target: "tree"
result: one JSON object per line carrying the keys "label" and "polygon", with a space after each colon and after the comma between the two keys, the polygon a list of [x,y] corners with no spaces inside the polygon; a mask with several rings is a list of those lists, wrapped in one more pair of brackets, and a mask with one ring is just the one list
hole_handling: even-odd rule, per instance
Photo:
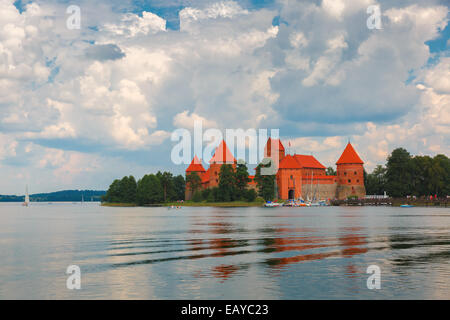
{"label": "tree", "polygon": [[202,200],[202,195],[200,191],[196,191],[193,195],[192,200],[194,202],[201,202]]}
{"label": "tree", "polygon": [[238,163],[235,173],[235,182],[236,186],[235,190],[237,193],[235,198],[244,197],[245,197],[245,193],[247,189],[248,183],[250,180],[247,167],[245,163]]}
{"label": "tree", "polygon": [[395,197],[403,197],[412,193],[412,166],[411,157],[410,153],[406,150],[402,148],[398,148],[393,150],[390,156],[388,157],[386,167],[386,188],[389,195]]}
{"label": "tree", "polygon": [[201,179],[197,172],[192,172],[188,174],[186,178],[186,184],[190,191],[191,190],[193,194],[194,193],[201,188]]}
{"label": "tree", "polygon": [[226,202],[235,200],[236,190],[236,185],[235,172],[231,164],[223,164],[220,169],[219,176],[219,189],[218,200]]}
{"label": "tree", "polygon": [[137,185],[137,201],[139,205],[159,203],[163,201],[164,196],[163,193],[164,193],[159,179],[155,175],[151,174],[150,175],[146,175],[141,179],[139,181]]}
{"label": "tree", "polygon": [[271,158],[265,158],[256,168],[255,180],[257,184],[258,188],[259,195],[267,201],[272,201],[275,196],[276,187],[275,176],[275,172],[271,175],[261,175],[261,168],[271,168]]}
{"label": "tree", "polygon": [[121,202],[121,197],[120,180],[116,179],[115,179],[110,186],[104,198],[105,201],[110,203]]}
{"label": "tree", "polygon": [[450,159],[444,155],[440,154],[435,156],[432,160],[432,164],[429,173],[429,188],[431,194],[435,194],[441,196],[445,196],[450,194]]}
{"label": "tree", "polygon": [[120,182],[120,202],[125,203],[135,203],[136,201],[137,184],[135,179],[134,177],[130,175],[129,177],[124,176]]}
{"label": "tree", "polygon": [[253,189],[247,189],[245,193],[245,200],[249,202],[254,202],[257,196],[257,194],[255,190]]}
{"label": "tree", "polygon": [[178,175],[173,178],[173,179],[174,199],[170,199],[173,200],[184,200],[185,198],[185,180],[183,176],[182,175]]}
{"label": "tree", "polygon": [[366,191],[367,194],[372,195],[383,195],[386,190],[386,168],[380,165],[377,165],[375,169],[371,172],[373,173],[368,174],[364,171],[365,175],[364,176],[364,180]]}
{"label": "tree", "polygon": [[161,185],[163,189],[163,199],[165,203],[168,199],[173,200],[175,196],[174,186],[173,177],[172,173],[168,172],[163,172],[162,174],[159,170],[156,175],[160,181]]}
{"label": "tree", "polygon": [[135,178],[133,176],[125,177],[120,180],[116,179],[110,186],[104,198],[103,198],[106,202],[117,203],[135,203],[136,199],[136,187],[137,187]]}
{"label": "tree", "polygon": [[338,173],[335,172],[337,171],[332,168],[333,167],[328,167],[326,170],[326,175],[329,176],[334,176]]}

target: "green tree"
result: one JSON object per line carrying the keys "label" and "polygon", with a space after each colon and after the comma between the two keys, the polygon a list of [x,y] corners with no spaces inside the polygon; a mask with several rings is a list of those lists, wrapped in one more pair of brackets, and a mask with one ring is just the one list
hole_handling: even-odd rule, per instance
{"label": "green tree", "polygon": [[411,156],[409,152],[403,148],[398,148],[393,150],[390,156],[388,157],[386,167],[386,188],[389,195],[395,197],[403,197],[412,193],[412,176],[413,178]]}
{"label": "green tree", "polygon": [[211,189],[209,188],[207,188],[201,191],[201,195],[203,200],[207,200],[209,196],[210,192],[211,194]]}
{"label": "green tree", "polygon": [[255,190],[253,189],[247,189],[245,193],[245,200],[249,202],[251,202],[255,201],[255,200],[257,196],[257,194]]}
{"label": "green tree", "polygon": [[331,176],[329,175],[334,176],[337,174],[335,169],[331,167],[328,167],[326,170],[326,175]]}
{"label": "green tree", "polygon": [[137,185],[137,202],[139,205],[159,203],[163,201],[164,197],[163,193],[164,193],[159,179],[153,173],[148,175],[144,175],[143,179],[140,179]]}
{"label": "green tree", "polygon": [[250,180],[249,176],[248,169],[245,163],[238,163],[236,168],[235,175],[235,190],[237,193],[235,197],[236,198],[244,198],[247,189],[248,183]]}
{"label": "green tree", "polygon": [[430,192],[430,194],[435,194],[439,196],[445,196],[450,193],[445,193],[446,189],[448,192],[449,184],[449,178],[450,170],[449,172],[450,166],[449,159],[444,155],[436,155],[432,160],[431,166],[429,170],[429,180],[428,184]]}
{"label": "green tree", "polygon": [[197,172],[192,172],[187,175],[186,180],[187,187],[194,193],[201,188],[201,179]]}
{"label": "green tree", "polygon": [[182,175],[178,175],[173,178],[174,197],[175,198],[170,200],[184,200],[185,198],[185,180],[183,176]]}
{"label": "green tree", "polygon": [[220,169],[219,176],[219,185],[218,187],[219,191],[218,196],[218,200],[226,202],[235,200],[236,190],[236,185],[235,172],[233,167],[229,164],[223,164]]}
{"label": "green tree", "polygon": [[217,192],[213,189],[217,189],[218,188],[213,188],[208,194],[207,198],[206,199],[207,202],[214,202],[216,201],[215,194],[217,194]]}
{"label": "green tree", "polygon": [[201,202],[202,200],[202,195],[200,191],[196,191],[193,195],[192,200],[194,202]]}
{"label": "green tree", "polygon": [[162,174],[159,170],[156,175],[160,181],[161,185],[163,189],[163,199],[165,203],[168,200],[172,200],[175,198],[175,194],[173,177],[172,173],[168,172],[163,172]]}
{"label": "green tree", "polygon": [[135,178],[132,176],[126,177],[125,175],[120,182],[120,202],[125,203],[135,203],[136,201],[137,184]]}
{"label": "green tree", "polygon": [[366,193],[370,195],[380,195],[384,194],[384,191],[386,191],[386,168],[380,165],[377,165],[375,169],[369,174],[365,172],[364,178],[365,183]]}
{"label": "green tree", "polygon": [[271,158],[265,158],[256,168],[255,180],[257,184],[258,188],[258,192],[261,197],[266,201],[271,201],[275,198],[276,188],[276,178],[274,170],[273,170],[272,174],[266,175],[261,175],[261,168],[271,168]]}
{"label": "green tree", "polygon": [[120,180],[116,179],[115,179],[110,186],[104,198],[104,199],[106,202],[115,203],[121,202],[121,197]]}

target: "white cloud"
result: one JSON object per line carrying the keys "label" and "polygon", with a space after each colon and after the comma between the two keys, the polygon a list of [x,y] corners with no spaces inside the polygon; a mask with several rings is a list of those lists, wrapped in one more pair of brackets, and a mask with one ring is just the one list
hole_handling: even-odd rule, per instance
{"label": "white cloud", "polygon": [[12,157],[16,156],[16,149],[18,145],[18,143],[13,137],[0,133],[0,160],[2,160],[9,157]]}
{"label": "white cloud", "polygon": [[134,14],[125,14],[122,18],[120,24],[107,23],[100,29],[108,33],[112,33],[114,36],[133,37],[140,35],[147,35],[158,32],[162,31],[166,31],[166,21],[160,17],[153,13],[144,11],[142,14],[142,18]]}
{"label": "white cloud", "polygon": [[[55,178],[47,183],[56,185],[63,180],[65,185],[82,181],[97,170],[109,178],[114,169],[98,169],[97,163],[124,168],[124,164],[137,159],[134,152],[144,152],[157,146],[162,151],[173,127],[191,127],[194,119],[203,119],[205,127],[232,128],[280,128],[281,136],[293,136],[292,142],[299,152],[312,153],[324,164],[332,165],[342,151],[349,136],[369,168],[383,161],[394,147],[404,146],[414,153],[446,153],[450,148],[449,117],[450,59],[442,57],[436,66],[426,65],[431,55],[425,42],[436,37],[447,21],[448,8],[429,2],[411,6],[382,4],[383,30],[368,30],[365,24],[367,6],[373,1],[348,0],[313,2],[280,1],[274,9],[247,9],[238,1],[192,2],[180,11],[180,31],[166,30],[166,20],[153,13],[131,14],[115,13],[109,3],[83,3],[83,28],[78,31],[65,28],[65,2],[29,3],[21,14],[11,1],[0,0],[0,161],[15,157],[42,165],[39,169]],[[28,173],[8,167],[10,180],[19,174],[26,178]],[[107,151],[121,156],[100,155],[91,150]],[[169,157],[161,151],[153,160],[164,157],[164,164]],[[280,26],[273,26],[272,22],[279,14]],[[416,79],[405,83],[411,73]],[[86,171],[76,169],[83,166],[90,169]],[[98,26],[98,32],[87,27]]]}
{"label": "white cloud", "polygon": [[197,121],[202,124],[203,128],[217,128],[218,126],[216,122],[214,121],[209,120],[193,112],[190,115],[188,110],[186,110],[174,116],[173,125],[179,128],[193,129],[194,127],[194,123]]}

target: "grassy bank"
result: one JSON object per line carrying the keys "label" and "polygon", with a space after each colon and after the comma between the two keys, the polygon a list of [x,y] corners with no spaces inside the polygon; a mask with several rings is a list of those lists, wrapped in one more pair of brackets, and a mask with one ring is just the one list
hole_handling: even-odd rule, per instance
{"label": "grassy bank", "polygon": [[111,203],[103,202],[102,201],[101,206],[114,207],[136,207],[137,205],[133,203]]}
{"label": "grassy bank", "polygon": [[186,201],[182,203],[177,202],[169,203],[165,203],[164,206],[180,206],[201,207],[256,207],[261,206],[264,204],[261,202],[247,202],[243,201],[221,202],[208,202],[204,201],[200,202]]}

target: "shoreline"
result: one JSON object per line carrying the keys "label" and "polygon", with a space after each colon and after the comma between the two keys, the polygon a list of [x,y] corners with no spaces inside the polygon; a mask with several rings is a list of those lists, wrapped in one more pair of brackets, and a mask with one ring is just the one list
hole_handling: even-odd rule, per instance
{"label": "shoreline", "polygon": [[[169,207],[173,206],[186,207],[220,207],[224,208],[255,207],[263,207],[264,203],[260,202],[244,202],[240,201],[230,202],[189,202],[180,203],[174,202],[154,204],[140,205],[132,203],[101,203],[101,206],[110,207]],[[331,205],[331,207],[348,206],[371,206],[375,207],[377,206],[398,207],[402,204],[404,204],[403,202],[396,201],[384,204],[364,204],[357,202],[345,202],[337,204]],[[413,202],[411,201],[407,204],[413,205],[413,207],[422,208],[446,208],[447,206],[439,204],[432,204],[425,202]]]}
{"label": "shoreline", "polygon": [[265,204],[261,202],[247,202],[235,201],[233,202],[184,202],[182,203],[174,202],[146,205],[139,205],[131,203],[101,203],[101,206],[112,207],[164,207],[177,206],[184,207],[182,206],[191,207],[261,207]]}

